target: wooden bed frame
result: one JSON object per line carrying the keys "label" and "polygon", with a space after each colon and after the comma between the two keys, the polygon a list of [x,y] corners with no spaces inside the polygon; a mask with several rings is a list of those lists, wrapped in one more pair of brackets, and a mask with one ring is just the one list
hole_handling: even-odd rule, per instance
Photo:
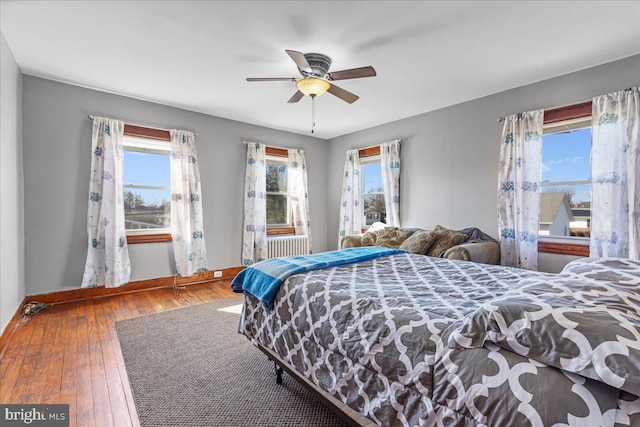
{"label": "wooden bed frame", "polygon": [[264,353],[266,354],[270,361],[274,362],[276,374],[276,384],[282,384],[282,372],[285,371],[293,378],[310,391],[316,397],[321,401],[334,413],[351,426],[356,427],[366,427],[377,425],[372,421],[327,393],[298,372],[290,365],[271,350],[259,344],[255,345]]}

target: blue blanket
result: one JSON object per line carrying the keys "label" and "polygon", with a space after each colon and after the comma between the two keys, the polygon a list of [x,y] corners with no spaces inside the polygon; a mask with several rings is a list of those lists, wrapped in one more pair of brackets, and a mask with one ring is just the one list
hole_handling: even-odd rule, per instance
{"label": "blue blanket", "polygon": [[267,308],[272,309],[275,296],[281,284],[291,275],[326,268],[355,263],[404,252],[403,250],[391,249],[379,246],[368,246],[352,248],[309,255],[274,258],[258,262],[242,270],[232,281],[232,290],[237,293],[242,293],[262,301]]}

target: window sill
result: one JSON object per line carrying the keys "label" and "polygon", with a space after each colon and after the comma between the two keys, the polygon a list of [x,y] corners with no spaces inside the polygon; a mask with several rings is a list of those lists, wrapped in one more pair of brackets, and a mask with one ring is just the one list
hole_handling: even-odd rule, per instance
{"label": "window sill", "polygon": [[279,228],[268,228],[267,230],[267,234],[268,236],[273,235],[282,235],[295,234],[295,228],[293,227],[283,227]]}
{"label": "window sill", "polygon": [[155,234],[127,235],[127,244],[151,243],[164,242],[168,242],[172,241],[171,234],[167,233],[161,234]]}
{"label": "window sill", "polygon": [[590,255],[589,238],[580,239],[582,238],[540,238],[538,242],[538,251],[542,253],[547,253],[567,255],[586,257]]}

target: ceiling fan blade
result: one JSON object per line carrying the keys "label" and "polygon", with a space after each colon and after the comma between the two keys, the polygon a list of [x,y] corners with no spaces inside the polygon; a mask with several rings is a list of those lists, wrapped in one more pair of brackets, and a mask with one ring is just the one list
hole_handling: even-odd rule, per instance
{"label": "ceiling fan blade", "polygon": [[247,78],[246,80],[249,82],[269,81],[290,81],[294,82],[298,79],[294,78]]}
{"label": "ceiling fan blade", "polygon": [[286,52],[296,64],[299,70],[308,73],[313,73],[313,71],[306,58],[305,58],[303,53],[297,51],[289,50],[285,50]]}
{"label": "ceiling fan blade", "polygon": [[360,98],[358,96],[339,87],[335,85],[331,84],[331,85],[327,91],[333,95],[337,97],[350,104],[354,102]]}
{"label": "ceiling fan blade", "polygon": [[372,66],[363,67],[345,70],[333,72],[329,72],[328,76],[330,80],[344,80],[349,79],[369,77],[373,77],[377,75],[375,70]]}
{"label": "ceiling fan blade", "polygon": [[301,91],[298,90],[287,102],[288,103],[296,103],[302,99],[304,95]]}

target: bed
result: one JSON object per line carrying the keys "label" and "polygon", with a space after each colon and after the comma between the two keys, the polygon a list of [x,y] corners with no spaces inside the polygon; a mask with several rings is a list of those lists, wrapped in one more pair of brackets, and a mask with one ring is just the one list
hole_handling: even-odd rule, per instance
{"label": "bed", "polygon": [[246,296],[238,331],[301,381],[316,390],[353,425],[411,426],[430,425],[475,426],[640,426],[640,262],[615,259],[585,259],[571,262],[560,275],[436,258],[396,251],[373,259],[294,274],[283,280],[273,297],[273,306]]}

